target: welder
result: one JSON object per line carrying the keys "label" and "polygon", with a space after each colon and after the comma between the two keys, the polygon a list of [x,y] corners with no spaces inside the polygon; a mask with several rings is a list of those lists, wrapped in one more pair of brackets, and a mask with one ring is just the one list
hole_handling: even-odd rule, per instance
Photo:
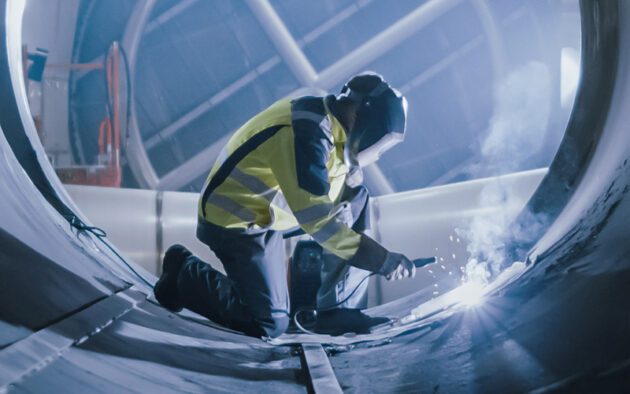
{"label": "welder", "polygon": [[315,328],[317,332],[335,335],[347,332],[366,333],[372,326],[387,322],[386,318],[368,316],[360,311],[366,307],[367,282],[360,280],[371,272],[395,279],[415,276],[415,266],[406,256],[388,250],[363,232],[369,227],[368,191],[362,184],[362,168],[376,161],[383,152],[403,140],[406,124],[407,100],[377,73],[365,72],[351,78],[337,95],[280,100],[249,120],[233,134],[212,167],[199,199],[197,237],[210,248],[221,261],[227,275],[222,274],[180,245],[172,245],[165,254],[162,274],[155,287],[155,295],[160,304],[172,311],[188,308],[217,323],[252,336],[276,337],[285,332],[289,323],[289,293],[287,288],[285,246],[283,235],[305,232],[325,249],[317,303],[320,310]]}

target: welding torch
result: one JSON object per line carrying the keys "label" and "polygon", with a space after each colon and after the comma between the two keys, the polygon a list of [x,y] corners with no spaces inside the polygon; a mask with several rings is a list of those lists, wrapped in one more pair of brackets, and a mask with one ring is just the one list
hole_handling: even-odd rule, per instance
{"label": "welding torch", "polygon": [[435,256],[431,256],[433,257],[424,258],[420,258],[412,260],[412,262],[416,268],[420,268],[425,266],[431,264],[435,263],[437,260]]}

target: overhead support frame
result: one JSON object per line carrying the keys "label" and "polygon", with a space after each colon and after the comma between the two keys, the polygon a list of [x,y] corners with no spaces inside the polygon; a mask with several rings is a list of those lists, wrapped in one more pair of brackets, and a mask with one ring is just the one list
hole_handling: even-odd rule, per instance
{"label": "overhead support frame", "polygon": [[146,25],[144,32],[146,34],[150,33],[156,29],[160,26],[166,23],[179,15],[197,3],[200,0],[183,0],[178,3],[165,11]]}
{"label": "overhead support frame", "polygon": [[[459,4],[463,0],[432,0],[419,6],[411,13],[397,22],[318,74],[268,0],[247,0],[247,3],[281,56],[298,81],[305,86],[329,91],[353,74],[361,71],[376,59],[391,50],[415,33]],[[146,188],[163,190],[178,189],[190,183],[208,171],[220,149],[219,145],[225,143],[225,138],[220,139],[161,178],[156,173],[149,159],[138,128],[134,100],[131,101],[132,108],[130,120],[130,134],[127,153],[130,166],[140,185]],[[144,0],[137,4],[124,35],[123,44],[129,55],[130,70],[133,75],[139,42],[146,27],[155,0]],[[166,136],[170,136],[217,104],[216,96],[196,107],[191,113],[185,114],[173,124],[166,127],[149,143],[153,145]],[[378,188],[387,191],[393,189],[388,180],[382,175],[373,181],[379,184]],[[255,72],[274,59],[276,63],[279,58],[273,58],[257,68]],[[379,168],[373,168],[368,173],[373,173]],[[220,95],[223,100],[227,95]]]}
{"label": "overhead support frame", "polygon": [[412,12],[341,59],[321,72],[316,82],[316,86],[322,89],[328,90],[334,87],[356,72],[362,70],[372,62],[398,45],[415,33],[423,28],[459,4],[463,0],[432,0],[418,7]]}
{"label": "overhead support frame", "polygon": [[314,68],[301,49],[293,37],[268,0],[246,0],[250,9],[261,25],[267,35],[272,42],[291,71],[301,84],[308,87],[313,86],[317,78],[317,74]]}

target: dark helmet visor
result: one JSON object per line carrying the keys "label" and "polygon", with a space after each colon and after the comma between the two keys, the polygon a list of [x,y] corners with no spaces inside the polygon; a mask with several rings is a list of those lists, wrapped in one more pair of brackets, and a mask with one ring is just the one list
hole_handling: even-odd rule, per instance
{"label": "dark helmet visor", "polygon": [[406,127],[406,119],[407,103],[405,98],[396,90],[390,88],[379,96],[366,98],[364,103],[357,115],[357,122],[352,132],[349,148],[353,150],[350,156],[355,156],[362,166],[370,164],[378,159],[382,153],[403,140]]}

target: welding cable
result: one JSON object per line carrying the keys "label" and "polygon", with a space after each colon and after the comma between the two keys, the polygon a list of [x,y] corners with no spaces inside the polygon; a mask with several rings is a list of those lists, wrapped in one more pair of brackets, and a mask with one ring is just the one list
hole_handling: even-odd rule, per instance
{"label": "welding cable", "polygon": [[305,312],[310,312],[314,314],[315,318],[317,318],[317,313],[331,310],[343,304],[347,301],[356,293],[363,283],[367,280],[372,276],[376,275],[378,273],[370,273],[363,278],[347,297],[333,305],[322,308],[302,307],[298,308],[293,316],[293,320],[297,328],[303,332],[309,334],[314,335],[318,335],[318,334],[304,328],[300,323],[298,317],[300,313]]}
{"label": "welding cable", "polygon": [[130,135],[129,125],[131,114],[132,87],[129,62],[127,54],[122,44],[119,48],[125,71],[126,99],[125,131],[125,139],[124,146],[126,150]]}
{"label": "welding cable", "polygon": [[63,216],[68,221],[70,225],[78,231],[77,236],[78,238],[78,233],[85,232],[92,234],[102,243],[136,276],[149,287],[153,289],[154,285],[148,281],[131,266],[106,240],[107,234],[103,229],[95,226],[90,226],[86,224],[79,218],[76,215],[72,214]]}
{"label": "welding cable", "polygon": [[[293,317],[293,320],[296,326],[303,332],[308,334],[317,335],[317,334],[306,329],[299,323],[298,315],[303,312],[310,312],[314,314],[315,318],[317,318],[317,313],[331,310],[341,305],[350,299],[358,290],[364,282],[372,276],[378,274],[374,272],[364,277],[348,296],[341,301],[331,306],[323,308],[300,307],[296,311]],[[421,268],[426,266],[430,264],[434,264],[437,260],[435,256],[427,258],[420,258],[413,260],[413,263],[416,268]]]}

